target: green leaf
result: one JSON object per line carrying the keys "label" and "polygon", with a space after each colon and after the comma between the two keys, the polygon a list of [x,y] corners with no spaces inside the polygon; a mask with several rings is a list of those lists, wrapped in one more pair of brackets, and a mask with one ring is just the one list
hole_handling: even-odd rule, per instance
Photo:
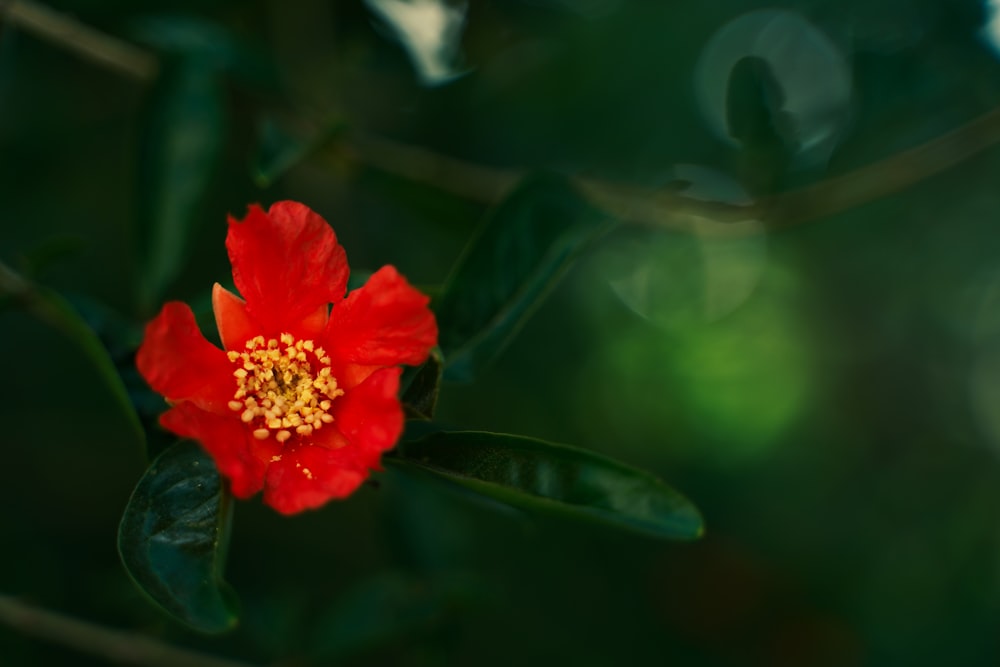
{"label": "green leaf", "polygon": [[132,429],[140,448],[145,456],[145,432],[130,398],[129,393],[107,349],[95,332],[67,300],[55,292],[30,282],[4,264],[0,262],[0,297],[8,298],[42,321],[60,331],[76,344],[96,369]]}
{"label": "green leaf", "polygon": [[401,443],[386,462],[404,469],[421,470],[443,477],[468,489],[513,506],[531,510],[551,512],[612,525],[667,539],[696,539],[703,534],[703,523],[698,510],[683,496],[650,474],[603,456],[584,450],[520,436],[471,431],[467,432],[438,432],[416,441]]}
{"label": "green leaf", "polygon": [[155,459],[136,487],[126,509],[119,528],[118,547],[122,561],[135,583],[159,605],[178,620],[200,631],[214,633],[230,630],[237,623],[236,596],[222,578],[231,524],[232,502],[211,458],[195,442],[181,441],[172,446]]}
{"label": "green leaf", "polygon": [[418,367],[406,369],[402,379],[402,402],[408,416],[417,419],[428,420],[432,419],[435,411],[442,376],[443,364],[439,349],[435,348],[425,363]]}
{"label": "green leaf", "polygon": [[217,166],[225,135],[225,122],[221,86],[215,71],[198,58],[184,56],[166,64],[154,88],[144,129],[139,174],[139,232],[140,270],[138,284],[140,308],[147,312],[160,301],[165,290],[180,273],[185,263],[191,234],[197,219],[197,211]]}
{"label": "green leaf", "polygon": [[610,228],[611,223],[605,216],[587,205],[563,179],[550,175],[532,178],[522,185],[488,217],[479,232],[466,249],[448,280],[436,310],[440,329],[440,344],[447,363],[446,379],[471,380],[478,369],[495,358],[568,267],[583,247]]}

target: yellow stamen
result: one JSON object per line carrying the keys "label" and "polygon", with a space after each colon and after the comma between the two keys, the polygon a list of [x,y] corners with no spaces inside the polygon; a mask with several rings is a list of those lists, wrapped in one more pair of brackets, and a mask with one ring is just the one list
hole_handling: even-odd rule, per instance
{"label": "yellow stamen", "polygon": [[226,356],[234,365],[233,375],[236,385],[233,399],[227,405],[235,412],[240,412],[240,418],[243,422],[256,427],[252,433],[255,438],[265,440],[273,434],[277,443],[284,443],[295,435],[306,439],[325,424],[331,424],[335,419],[330,413],[333,400],[344,394],[329,368],[330,360],[323,349],[310,340],[297,340],[292,334],[285,332],[278,337],[265,340],[263,336],[257,336],[247,341],[243,352],[229,351]]}

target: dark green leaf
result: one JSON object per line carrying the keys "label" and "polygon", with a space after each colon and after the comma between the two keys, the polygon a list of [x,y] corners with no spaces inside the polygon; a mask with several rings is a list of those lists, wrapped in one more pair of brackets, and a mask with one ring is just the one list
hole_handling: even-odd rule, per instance
{"label": "dark green leaf", "polygon": [[165,65],[154,90],[145,124],[140,165],[139,230],[140,257],[139,296],[141,308],[148,311],[160,301],[164,291],[179,274],[184,265],[192,230],[197,220],[197,209],[205,194],[218,162],[225,135],[225,122],[220,84],[215,71],[196,57],[180,58]]}
{"label": "dark green leaf", "polygon": [[433,418],[438,397],[443,367],[439,349],[434,349],[425,363],[419,367],[407,369],[402,378],[402,385],[404,389],[402,395],[402,401],[408,416],[419,419],[428,420]]}
{"label": "dark green leaf", "polygon": [[527,509],[553,512],[627,528],[657,537],[672,539],[694,539],[701,536],[704,527],[699,512],[686,498],[650,474],[592,452],[525,437],[483,432],[438,432],[416,441],[401,443],[386,462],[404,469],[419,469],[441,476],[472,490],[510,505]]}
{"label": "dark green leaf", "polygon": [[476,371],[499,353],[584,246],[609,228],[608,219],[587,205],[565,181],[554,176],[532,178],[519,188],[489,216],[458,262],[445,287],[436,311],[440,328],[440,343],[446,362],[446,378],[470,380]]}
{"label": "dark green leaf", "polygon": [[777,190],[784,172],[788,169],[790,157],[797,148],[794,144],[794,124],[783,109],[785,102],[785,94],[768,60],[755,56],[748,56],[738,61],[733,67],[728,84],[726,117],[730,135],[742,143],[741,176],[750,191],[757,194],[772,194]]}
{"label": "dark green leaf", "polygon": [[79,347],[94,366],[123,414],[131,426],[141,449],[145,449],[145,432],[130,399],[128,391],[106,347],[94,331],[68,301],[55,292],[29,282],[4,264],[0,262],[0,297],[7,297],[41,320],[63,333]]}
{"label": "dark green leaf", "polygon": [[124,565],[137,585],[172,616],[198,630],[215,633],[231,629],[237,623],[236,596],[222,579],[232,514],[232,502],[211,459],[195,442],[182,441],[169,448],[156,458],[138,484],[125,511],[119,530],[118,547]]}

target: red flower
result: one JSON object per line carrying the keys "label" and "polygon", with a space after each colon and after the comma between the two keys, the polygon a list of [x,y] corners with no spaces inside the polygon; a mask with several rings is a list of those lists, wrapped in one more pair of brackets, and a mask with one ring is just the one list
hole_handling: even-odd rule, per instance
{"label": "red flower", "polygon": [[170,301],[148,326],[137,356],[137,368],[151,386],[173,406],[159,418],[162,426],[177,435],[199,441],[212,456],[237,497],[246,498],[263,489],[265,503],[289,515],[351,494],[379,463],[381,453],[394,447],[405,422],[398,395],[400,364],[422,364],[437,341],[437,328],[426,297],[412,287],[392,266],[383,266],[364,286],[345,296],[349,270],[345,253],[328,223],[304,205],[287,201],[274,204],[268,212],[253,204],[242,223],[230,218],[226,243],[236,286],[246,301],[216,284],[213,293],[213,307],[224,351],[205,340],[188,305]]}

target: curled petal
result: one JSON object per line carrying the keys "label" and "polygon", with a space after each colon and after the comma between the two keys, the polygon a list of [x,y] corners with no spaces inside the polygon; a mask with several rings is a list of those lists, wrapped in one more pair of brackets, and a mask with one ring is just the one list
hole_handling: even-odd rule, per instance
{"label": "curled petal", "polygon": [[213,310],[223,347],[227,350],[242,350],[246,342],[260,333],[259,326],[254,323],[246,309],[246,303],[237,296],[222,287],[218,282],[214,284],[212,294],[212,300]]}
{"label": "curled petal", "polygon": [[437,326],[433,315],[428,307],[429,298],[414,288],[391,266],[384,266],[369,278],[364,286],[350,293],[346,299],[333,307],[323,343],[334,358],[357,364],[390,366],[400,364],[418,365],[427,359],[430,349],[437,343]]}
{"label": "curled petal", "polygon": [[[239,420],[228,416],[224,417],[206,412],[188,403],[180,403],[161,416],[160,422],[163,427],[181,437],[197,440],[213,458],[220,473],[229,480],[233,494],[240,498],[248,498],[262,488],[268,460],[278,453],[278,444],[256,441]],[[273,451],[265,450],[270,446]]]}
{"label": "curled petal", "polygon": [[258,335],[263,335],[267,338],[277,337],[282,333],[290,333],[298,339],[317,339],[326,326],[329,310],[326,304],[322,305],[299,322],[288,322],[278,330],[266,330],[251,317],[243,300],[217,283],[213,289],[212,297],[213,309],[221,340],[226,350],[243,350],[247,341]]}
{"label": "curled petal", "polygon": [[333,425],[351,443],[346,449],[359,466],[366,468],[378,468],[381,454],[395,446],[404,426],[404,415],[398,396],[401,368],[383,368],[373,373],[364,381],[333,403],[332,415],[335,420]]}
{"label": "curled petal", "polygon": [[181,302],[169,302],[147,326],[143,342],[137,351],[136,362],[138,370],[152,388],[173,403],[189,401],[201,409],[220,414],[228,413],[227,403],[232,399],[235,389],[232,373],[233,368],[224,352],[206,340],[199,329],[190,307]]}
{"label": "curled petal", "polygon": [[264,493],[264,502],[283,514],[292,514],[319,507],[332,499],[347,497],[367,478],[367,470],[357,467],[352,461],[347,448],[332,450],[317,445],[297,444],[285,449],[279,460],[271,464],[267,471]]}
{"label": "curled petal", "polygon": [[346,290],[348,275],[346,255],[331,227],[320,216],[304,205],[296,202],[285,201],[274,203],[266,214],[258,205],[251,205],[243,222],[230,218],[226,244],[232,265],[235,285],[246,301],[248,314],[269,334],[287,331],[290,325],[305,320],[322,306],[341,300]]}

